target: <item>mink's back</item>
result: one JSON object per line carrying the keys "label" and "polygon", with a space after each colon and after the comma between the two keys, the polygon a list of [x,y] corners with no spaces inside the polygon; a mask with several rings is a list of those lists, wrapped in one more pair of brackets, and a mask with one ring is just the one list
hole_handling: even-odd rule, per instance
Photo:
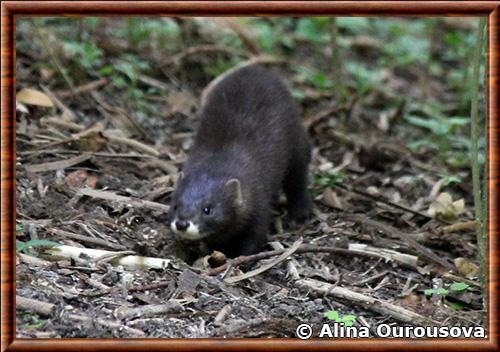
{"label": "mink's back", "polygon": [[187,170],[192,169],[197,173],[205,171],[209,168],[216,172],[225,173],[232,177],[240,178],[250,186],[264,188],[266,192],[274,192],[279,187],[287,168],[290,157],[296,148],[303,148],[297,144],[305,139],[300,124],[297,106],[281,79],[273,72],[261,66],[255,65],[241,68],[231,73],[217,84],[209,94],[202,110],[200,124],[188,165]]}

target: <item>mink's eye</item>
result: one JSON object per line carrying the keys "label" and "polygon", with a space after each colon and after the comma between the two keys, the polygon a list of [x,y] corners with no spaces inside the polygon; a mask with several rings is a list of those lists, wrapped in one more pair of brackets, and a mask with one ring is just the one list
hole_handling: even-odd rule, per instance
{"label": "mink's eye", "polygon": [[174,205],[173,208],[174,211],[178,210],[177,209],[177,205]]}
{"label": "mink's eye", "polygon": [[207,206],[203,208],[203,212],[204,214],[209,215],[211,212],[211,207],[209,206]]}

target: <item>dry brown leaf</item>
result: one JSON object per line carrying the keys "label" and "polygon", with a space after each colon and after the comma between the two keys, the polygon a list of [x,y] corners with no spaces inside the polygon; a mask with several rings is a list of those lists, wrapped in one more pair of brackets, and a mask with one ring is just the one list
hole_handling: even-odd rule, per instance
{"label": "dry brown leaf", "polygon": [[90,188],[94,189],[98,180],[96,176],[90,174],[85,170],[77,170],[70,173],[65,177],[65,182],[69,187],[74,188],[81,188],[86,185]]}
{"label": "dry brown leaf", "polygon": [[16,95],[16,101],[29,105],[41,106],[46,107],[54,107],[52,100],[44,93],[34,89],[24,88],[19,91]]}
{"label": "dry brown leaf", "polygon": [[459,257],[454,260],[455,267],[456,266],[459,273],[467,278],[471,279],[477,277],[477,276],[479,272],[479,267],[465,258],[461,257]]}
{"label": "dry brown leaf", "polygon": [[336,193],[330,188],[326,188],[323,192],[322,197],[323,203],[328,206],[332,208],[343,209],[342,203]]}
{"label": "dry brown leaf", "polygon": [[452,196],[445,192],[439,194],[435,201],[429,206],[428,213],[431,217],[440,219],[445,220],[453,220],[457,218],[461,214],[462,214],[465,208],[465,203],[463,199],[460,199],[456,201],[453,201]]}
{"label": "dry brown leaf", "polygon": [[79,143],[79,149],[83,151],[92,152],[97,152],[105,145],[109,142],[109,139],[104,136],[102,132],[98,131],[92,131],[81,137],[78,141]]}

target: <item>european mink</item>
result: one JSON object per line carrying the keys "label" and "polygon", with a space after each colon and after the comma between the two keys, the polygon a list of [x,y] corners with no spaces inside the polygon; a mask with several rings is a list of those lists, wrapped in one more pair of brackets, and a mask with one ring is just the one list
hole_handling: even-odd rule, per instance
{"label": "european mink", "polygon": [[300,122],[298,106],[277,74],[259,65],[253,65],[235,69],[219,78],[202,99],[201,120],[189,157],[171,201],[171,228],[181,240],[194,243],[199,247],[200,254],[207,254],[213,250],[221,251],[229,257],[254,253],[266,245],[271,216],[271,207],[274,199],[279,196],[279,191],[283,189],[287,198],[288,212],[291,222],[304,223],[309,216],[311,203],[306,190],[308,165],[310,160],[310,145],[305,131]]}

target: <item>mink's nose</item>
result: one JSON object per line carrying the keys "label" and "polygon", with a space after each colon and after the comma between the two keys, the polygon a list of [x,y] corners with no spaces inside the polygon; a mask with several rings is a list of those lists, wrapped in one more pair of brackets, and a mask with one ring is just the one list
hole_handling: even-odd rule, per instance
{"label": "mink's nose", "polygon": [[185,231],[188,227],[188,222],[183,220],[179,220],[175,223],[177,230],[181,231]]}

